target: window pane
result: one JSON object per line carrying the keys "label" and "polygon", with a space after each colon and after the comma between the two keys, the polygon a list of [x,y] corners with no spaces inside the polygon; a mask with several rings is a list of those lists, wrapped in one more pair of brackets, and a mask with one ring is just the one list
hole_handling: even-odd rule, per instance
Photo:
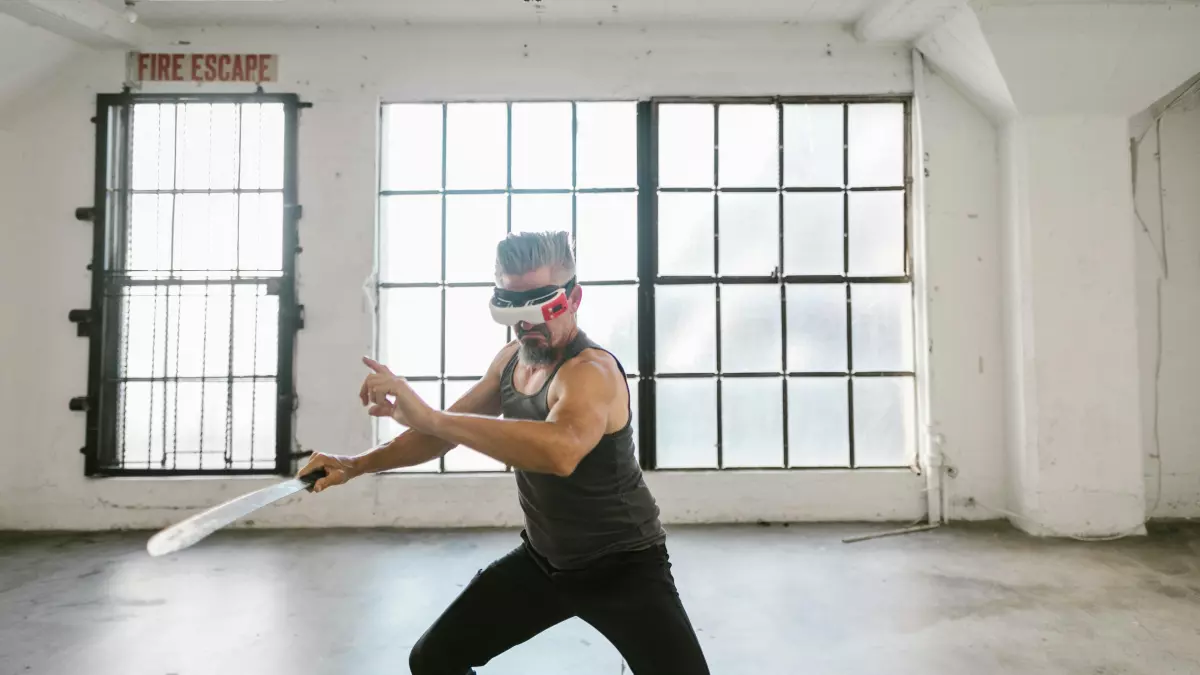
{"label": "window pane", "polygon": [[[258,468],[273,467],[275,462],[276,384],[272,382],[234,382],[232,389],[231,447],[230,452],[232,463],[235,468]],[[160,384],[156,389],[163,388]]]}
{"label": "window pane", "polygon": [[716,402],[716,378],[711,378],[658,379],[656,383],[656,455],[658,468],[713,468],[717,467]]}
{"label": "window pane", "polygon": [[235,287],[234,301],[233,358],[233,372],[234,376],[251,375],[275,375],[278,370],[278,295],[268,295],[266,285],[240,285]]}
{"label": "window pane", "polygon": [[911,286],[907,284],[852,284],[851,310],[854,370],[859,371],[911,371],[913,367],[913,335]]}
{"label": "window pane", "polygon": [[223,285],[190,285],[179,288],[172,307],[168,327],[173,332],[167,356],[167,376],[195,377],[202,376],[215,377],[227,375],[231,313],[230,287]]}
{"label": "window pane", "polygon": [[134,286],[123,290],[122,315],[121,319],[124,336],[122,347],[122,376],[127,377],[162,377],[167,360],[166,355],[169,341],[177,341],[176,330],[173,326],[168,326],[168,317],[174,319],[171,323],[176,324],[179,318],[177,288],[161,287]]}
{"label": "window pane", "polygon": [[[445,456],[445,468],[446,472],[483,471],[502,471],[506,468],[503,463],[465,446],[460,446],[448,452]],[[445,384],[445,394],[448,407],[470,389],[476,381],[448,380]]]}
{"label": "window pane", "polygon": [[512,217],[511,232],[571,231],[572,213],[571,194],[513,194],[512,199]]}
{"label": "window pane", "polygon": [[775,193],[766,194],[746,193],[721,193],[718,198],[719,210],[720,275],[769,276],[779,266],[779,196]]}
{"label": "window pane", "polygon": [[436,190],[442,187],[442,172],[443,110],[441,104],[395,104],[383,106],[383,134],[381,186],[383,190]]}
{"label": "window pane", "polygon": [[657,367],[659,373],[715,373],[716,365],[716,321],[715,290],[713,285],[658,285],[655,290],[656,348]]}
{"label": "window pane", "polygon": [[380,282],[434,282],[442,280],[442,197],[438,195],[407,195],[403,196],[389,196],[381,198],[380,267]]}
{"label": "window pane", "polygon": [[906,466],[914,455],[915,441],[915,421],[913,379],[908,377],[868,377],[853,379],[855,466]]}
{"label": "window pane", "polygon": [[132,188],[138,190],[173,189],[175,177],[175,104],[135,104],[133,108],[132,125]]}
{"label": "window pane", "polygon": [[[446,349],[445,374],[455,376],[482,376],[506,341],[506,327],[494,322],[489,314],[488,305],[493,289],[486,287],[446,288]],[[432,358],[433,352],[427,352],[424,358]]]}
{"label": "window pane", "polygon": [[664,187],[712,187],[714,183],[714,107],[710,104],[664,104],[657,107],[658,121],[658,158],[659,186]]}
{"label": "window pane", "polygon": [[784,184],[789,187],[841,187],[844,183],[844,152],[843,105],[823,105],[784,105]]}
{"label": "window pane", "polygon": [[471,282],[494,281],[496,246],[506,233],[507,225],[507,196],[501,195],[450,195],[446,197],[446,281],[451,282]]}
{"label": "window pane", "polygon": [[665,276],[705,276],[714,274],[714,253],[713,249],[714,217],[713,195],[709,193],[659,193],[658,198],[658,256],[659,274]]}
{"label": "window pane", "polygon": [[844,231],[845,194],[839,193],[788,193],[784,195],[784,217],[785,237],[784,267],[786,275],[843,275],[845,266]]}
{"label": "window pane", "polygon": [[[410,381],[409,384],[419,397],[432,407],[440,410],[441,384],[437,381]],[[380,441],[390,440],[398,436],[407,430],[406,426],[400,424],[390,417],[377,418],[377,433]],[[435,459],[415,466],[397,469],[398,472],[415,473],[438,471],[439,461]]]}
{"label": "window pane", "polygon": [[[232,193],[194,194],[179,194],[176,198],[174,264],[176,270],[186,272],[180,276],[193,279],[208,277],[229,277],[236,264],[237,250],[238,195]],[[212,274],[211,271],[223,271],[225,274]]]}
{"label": "window pane", "polygon": [[243,104],[241,108],[241,188],[282,190],[283,184],[285,115],[283,104],[277,103]]}
{"label": "window pane", "polygon": [[505,103],[448,103],[447,118],[446,155],[447,189],[498,189],[507,187],[507,144],[508,140],[507,117],[507,107]]}
{"label": "window pane", "polygon": [[580,281],[625,280],[637,280],[637,193],[608,193],[603,194],[580,194],[576,197],[577,247],[577,269]]}
{"label": "window pane", "polygon": [[779,185],[779,168],[778,111],[775,105],[722,105],[719,109],[719,184],[723,187],[773,187]]}
{"label": "window pane", "polygon": [[239,195],[238,218],[238,265],[243,274],[274,271],[281,272],[283,263],[283,194],[277,193],[244,193]]}
{"label": "window pane", "polygon": [[774,284],[734,285],[721,285],[721,346],[722,372],[730,373],[743,372],[780,372],[782,353],[781,318],[781,291],[779,286]]}
{"label": "window pane", "polygon": [[397,374],[404,376],[417,376],[438,375],[440,370],[442,329],[441,320],[441,290],[437,288],[380,288],[380,361]]}
{"label": "window pane", "polygon": [[788,441],[790,466],[805,467],[849,467],[849,403],[846,378],[788,378]]}
{"label": "window pane", "polygon": [[[172,222],[174,214],[174,196],[169,194],[134,194],[131,199],[131,212],[129,216],[129,231],[126,241],[126,270],[142,272],[133,276],[141,278],[152,278],[169,275],[172,264]],[[162,275],[153,273],[162,270]]]}
{"label": "window pane", "polygon": [[849,274],[853,276],[872,276],[903,275],[905,271],[904,230],[904,193],[900,190],[850,193],[849,212]]}
{"label": "window pane", "polygon": [[781,378],[723,378],[722,383],[722,445],[723,467],[783,467],[783,432],[784,422],[783,399],[783,384]]}
{"label": "window pane", "polygon": [[616,286],[585,286],[579,317],[580,328],[593,340],[614,354],[627,373],[636,373],[638,366],[638,345],[637,286],[631,285]]}
{"label": "window pane", "polygon": [[904,182],[904,162],[903,153],[905,134],[903,105],[898,103],[881,104],[852,104],[849,108],[849,171],[850,187],[902,186]]}
{"label": "window pane", "polygon": [[240,126],[238,104],[217,104],[189,103],[178,106],[176,156],[177,187],[188,189],[230,189],[236,187],[239,173],[238,150],[240,145],[239,134]]}
{"label": "window pane", "polygon": [[846,303],[846,289],[844,284],[788,284],[786,288],[787,308],[787,363],[789,372],[844,372],[847,367]]}
{"label": "window pane", "polygon": [[608,187],[633,187],[637,186],[636,167],[637,141],[636,128],[636,104],[632,102],[577,103],[577,186],[581,188]]}
{"label": "window pane", "polygon": [[513,103],[512,108],[512,187],[517,188],[566,188],[572,186],[572,107],[570,103]]}

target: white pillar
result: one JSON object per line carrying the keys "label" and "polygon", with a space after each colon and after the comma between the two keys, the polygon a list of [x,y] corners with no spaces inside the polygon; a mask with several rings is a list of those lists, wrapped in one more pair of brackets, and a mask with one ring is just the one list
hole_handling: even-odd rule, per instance
{"label": "white pillar", "polygon": [[1007,336],[1010,362],[1008,446],[1014,524],[1040,535],[1109,535],[1139,529],[1145,515],[1139,400],[1137,317],[1128,122],[1122,115],[1023,116],[1006,124],[1001,138],[1002,192],[1006,224]]}

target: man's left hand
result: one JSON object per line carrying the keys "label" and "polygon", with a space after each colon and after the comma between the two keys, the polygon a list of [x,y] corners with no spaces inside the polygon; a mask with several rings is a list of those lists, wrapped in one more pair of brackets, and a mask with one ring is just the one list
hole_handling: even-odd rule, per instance
{"label": "man's left hand", "polygon": [[360,399],[363,405],[370,405],[369,414],[378,417],[390,417],[401,424],[420,431],[427,430],[436,412],[418,396],[404,379],[391,372],[389,368],[368,357],[364,357],[362,362],[374,372],[367,376],[360,390]]}

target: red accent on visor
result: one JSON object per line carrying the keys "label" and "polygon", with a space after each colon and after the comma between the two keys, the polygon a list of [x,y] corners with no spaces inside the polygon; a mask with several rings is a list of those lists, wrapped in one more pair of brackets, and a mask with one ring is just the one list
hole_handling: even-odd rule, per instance
{"label": "red accent on visor", "polygon": [[541,310],[544,321],[547,322],[567,312],[568,308],[567,300],[564,293],[560,293],[555,299],[542,306]]}

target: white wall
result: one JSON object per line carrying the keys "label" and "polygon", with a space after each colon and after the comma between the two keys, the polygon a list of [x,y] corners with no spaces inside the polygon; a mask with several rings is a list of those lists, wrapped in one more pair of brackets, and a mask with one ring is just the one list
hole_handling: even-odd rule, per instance
{"label": "white wall", "polygon": [[1132,206],[1126,118],[1111,115],[1021,117],[1003,130],[1002,185],[1006,224],[1007,335],[1011,363],[1018,364],[1009,381],[1010,501],[1019,512],[1017,525],[1041,534],[1102,535],[1138,531],[1144,515],[1137,351],[1138,336],[1133,236],[1127,222]]}
{"label": "white wall", "polygon": [[1001,291],[1001,243],[997,132],[987,117],[936,71],[927,69],[924,78],[925,91],[920,101],[924,145],[926,232],[928,255],[929,332],[932,337],[931,397],[937,403],[931,411],[930,432],[938,436],[945,466],[955,477],[945,476],[942,489],[947,493],[947,517],[951,520],[997,517],[995,513],[972,504],[981,503],[1002,507],[1006,504],[1003,411],[1005,360],[1003,349]]}
{"label": "white wall", "polygon": [[40,79],[48,76],[58,67],[82,50],[72,41],[37,27],[31,26],[0,12],[0,114],[12,100],[26,91]]}
{"label": "white wall", "polygon": [[[371,430],[353,396],[361,377],[357,358],[371,347],[370,318],[359,290],[372,265],[377,109],[380,100],[546,97],[606,98],[682,94],[874,94],[912,91],[911,59],[907,48],[860,45],[842,28],[778,26],[753,28],[495,28],[336,32],[328,30],[194,30],[169,37],[188,40],[192,50],[272,51],[282,54],[279,90],[296,91],[316,106],[303,112],[300,131],[300,195],[306,212],[301,227],[300,294],[308,315],[298,345],[298,441],[306,448],[351,454],[368,446]],[[82,474],[83,418],[65,408],[69,397],[84,393],[87,345],[65,320],[67,310],[88,304],[90,229],[72,220],[72,209],[91,200],[94,94],[120,89],[123,55],[95,53],[80,61],[10,120],[21,161],[0,156],[0,197],[6,205],[5,236],[15,244],[0,251],[5,287],[26,289],[0,308],[6,396],[15,403],[0,410],[0,427],[9,430],[0,457],[22,473],[0,472],[0,527],[37,528],[153,527],[266,482],[262,479],[85,479]],[[995,197],[994,135],[977,112],[935,77],[927,103],[930,146],[930,285],[938,288],[933,301],[933,413],[963,471],[958,493],[999,499],[998,431],[1002,425],[997,261],[989,253],[999,242]],[[669,522],[776,520],[903,520],[924,513],[923,479],[904,471],[859,473],[833,471],[759,474],[659,474],[648,477]],[[510,476],[387,476],[364,478],[349,487],[260,513],[259,525],[514,525],[520,518]],[[965,319],[963,312],[982,311],[983,319]]]}
{"label": "white wall", "polygon": [[[1161,139],[1149,111],[1134,122],[1130,131],[1135,138],[1148,130],[1138,150],[1137,205],[1149,235],[1136,220],[1139,341],[1141,384],[1142,444],[1146,451],[1146,495],[1151,517],[1200,518],[1200,393],[1200,355],[1196,348],[1200,334],[1200,93],[1191,94],[1161,117]],[[1161,498],[1159,494],[1159,466],[1155,445],[1155,422],[1156,414],[1161,458]],[[1167,277],[1163,280],[1161,262],[1164,225],[1166,236]],[[1161,278],[1161,315],[1155,291]],[[1187,91],[1183,87],[1167,97],[1164,103]],[[1161,183],[1155,154],[1161,152]],[[1156,383],[1156,364],[1161,372]]]}

